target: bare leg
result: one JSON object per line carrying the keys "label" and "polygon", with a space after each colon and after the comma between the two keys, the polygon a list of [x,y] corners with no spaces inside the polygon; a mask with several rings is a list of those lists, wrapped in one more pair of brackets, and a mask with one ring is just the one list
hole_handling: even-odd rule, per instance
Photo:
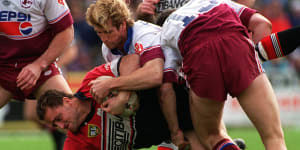
{"label": "bare leg", "polygon": [[54,89],[66,92],[67,93],[72,93],[72,92],[67,82],[63,76],[61,75],[57,75],[55,76],[54,76],[47,80],[43,85],[39,87],[35,94],[37,96],[35,97],[39,97],[46,91],[52,89]]}
{"label": "bare leg", "polygon": [[207,149],[213,149],[214,146],[221,140],[225,138],[229,139],[231,138],[227,135],[226,130],[222,121],[222,116],[223,112],[224,102],[216,101],[205,98],[201,98],[196,95],[191,89],[190,91],[190,109],[194,128],[196,132],[196,134],[202,145]]}
{"label": "bare leg", "polygon": [[261,75],[257,77],[249,87],[238,96],[238,99],[240,104],[258,131],[260,135],[265,146],[266,150],[286,150],[283,131],[281,126],[279,114],[279,108],[277,103],[276,98],[270,83],[267,78],[265,74],[261,74]]}
{"label": "bare leg", "polygon": [[190,130],[192,131],[186,131],[185,130],[184,135],[187,139],[190,145],[190,149],[193,150],[205,150],[205,148],[203,147],[198,139],[194,130]]}
{"label": "bare leg", "polygon": [[1,108],[6,104],[7,104],[12,97],[12,94],[10,92],[6,90],[0,85],[0,108]]}

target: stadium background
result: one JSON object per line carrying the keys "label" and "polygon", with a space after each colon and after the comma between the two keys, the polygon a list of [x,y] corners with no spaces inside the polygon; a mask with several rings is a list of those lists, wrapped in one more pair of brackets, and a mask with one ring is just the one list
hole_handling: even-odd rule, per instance
{"label": "stadium background", "polygon": [[[278,99],[281,113],[281,119],[283,124],[287,146],[289,150],[300,150],[300,93],[300,52],[298,49],[288,57],[279,60],[268,62],[263,64],[272,84]],[[23,103],[12,101],[5,107],[0,110],[0,150],[52,150],[54,149],[52,140],[48,133],[42,129],[37,124],[23,119]],[[86,71],[104,62],[101,57],[100,46],[101,42],[93,31],[85,22],[84,13],[88,5],[93,0],[68,0],[69,5],[74,19],[75,37],[75,41],[77,57],[68,65],[64,67],[63,71],[74,92],[77,89]],[[267,17],[273,23],[273,32],[281,31],[291,27],[300,25],[300,0],[257,0],[254,7]],[[259,136],[241,109],[237,101],[233,99],[227,101],[224,113],[224,120],[228,128],[229,134],[234,138],[239,137],[243,138],[246,142],[249,150],[262,150],[263,146],[260,141]],[[153,146],[151,150],[156,149]]]}

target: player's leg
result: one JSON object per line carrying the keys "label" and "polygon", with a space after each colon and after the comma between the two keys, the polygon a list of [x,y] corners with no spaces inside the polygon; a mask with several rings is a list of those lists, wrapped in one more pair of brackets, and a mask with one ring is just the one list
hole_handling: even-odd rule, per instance
{"label": "player's leg", "polygon": [[6,90],[0,85],[0,108],[1,108],[6,104],[7,104],[12,97],[12,94],[10,92]]}
{"label": "player's leg", "polygon": [[217,101],[205,98],[198,97],[191,89],[190,92],[190,109],[194,128],[198,138],[203,146],[207,149],[213,149],[213,150],[221,148],[230,150],[239,150],[239,149],[233,142],[229,136],[227,135],[226,130],[223,123],[222,122],[223,109],[224,105],[224,101]]}
{"label": "player's leg", "polygon": [[190,149],[193,150],[205,150],[205,148],[203,147],[198,139],[194,130],[189,130],[191,131],[185,131],[184,134],[185,137],[189,143]]}
{"label": "player's leg", "polygon": [[56,75],[50,78],[41,85],[38,89],[35,94],[37,96],[35,97],[40,97],[44,92],[48,90],[53,89],[59,90],[67,93],[72,93],[71,89],[68,84],[64,77],[60,74],[58,75]]}
{"label": "player's leg", "polygon": [[257,129],[267,150],[284,150],[286,149],[283,132],[281,126],[279,114],[279,109],[274,92],[268,79],[264,73],[259,75],[247,89],[241,93],[238,97],[239,102],[243,109],[246,113]]}

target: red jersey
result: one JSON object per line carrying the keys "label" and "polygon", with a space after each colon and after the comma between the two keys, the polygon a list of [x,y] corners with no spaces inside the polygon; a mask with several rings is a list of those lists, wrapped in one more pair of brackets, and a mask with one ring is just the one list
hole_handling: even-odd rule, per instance
{"label": "red jersey", "polygon": [[[64,150],[111,150],[113,149],[128,150],[132,149],[134,139],[136,134],[134,124],[134,117],[125,118],[107,113],[102,110],[100,105],[93,101],[92,104],[92,108],[90,113],[79,129],[76,133],[68,132],[66,140],[64,146]],[[92,100],[92,97],[90,93],[90,86],[88,86],[88,83],[93,80],[100,76],[115,76],[111,71],[110,63],[109,63],[94,68],[94,69],[87,73],[83,81],[81,86],[75,95],[77,97],[81,100]]]}

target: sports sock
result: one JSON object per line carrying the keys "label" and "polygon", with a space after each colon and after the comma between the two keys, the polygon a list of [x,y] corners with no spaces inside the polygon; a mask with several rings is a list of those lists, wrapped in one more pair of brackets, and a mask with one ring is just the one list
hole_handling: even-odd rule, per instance
{"label": "sports sock", "polygon": [[224,139],[220,141],[213,147],[213,150],[240,150],[238,146],[233,143],[233,142],[228,139]]}
{"label": "sports sock", "polygon": [[259,58],[263,61],[270,60],[285,56],[289,54],[295,50],[300,44],[300,37],[299,39],[300,31],[300,26],[279,32],[273,33],[269,36],[264,37],[259,43],[257,43],[255,48],[258,52]]}

